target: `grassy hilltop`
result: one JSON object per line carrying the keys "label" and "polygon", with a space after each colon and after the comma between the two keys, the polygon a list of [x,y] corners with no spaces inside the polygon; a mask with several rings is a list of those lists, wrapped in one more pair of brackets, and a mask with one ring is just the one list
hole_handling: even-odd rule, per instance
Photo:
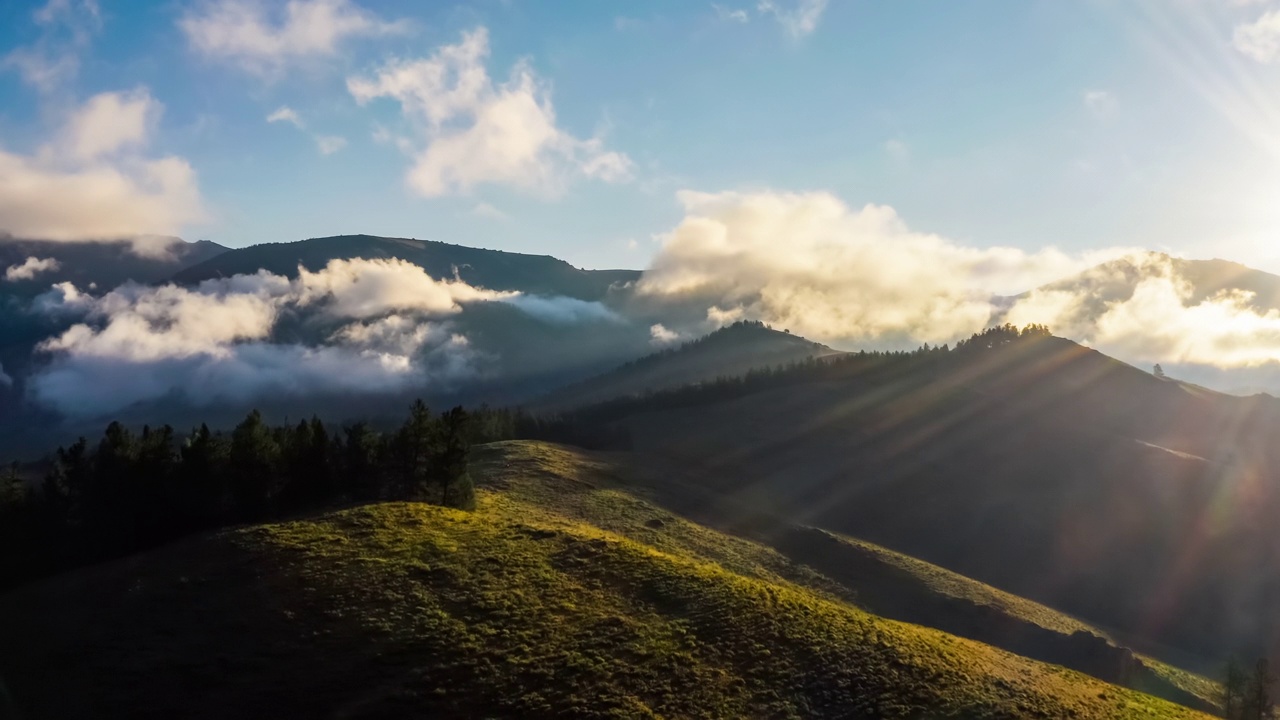
{"label": "grassy hilltop", "polygon": [[472,470],[480,489],[475,513],[409,503],[369,505],[309,518],[231,530],[39,583],[0,597],[0,647],[22,650],[0,654],[0,670],[25,717],[256,717],[549,716],[572,717],[1203,717],[1184,707],[960,637],[870,614],[855,605],[849,588],[770,548],[685,520],[622,482],[609,458],[540,443],[512,442],[480,448]]}

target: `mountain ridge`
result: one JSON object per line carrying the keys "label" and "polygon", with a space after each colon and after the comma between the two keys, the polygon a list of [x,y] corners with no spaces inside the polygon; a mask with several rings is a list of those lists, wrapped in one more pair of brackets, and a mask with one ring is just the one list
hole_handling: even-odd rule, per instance
{"label": "mountain ridge", "polygon": [[315,273],[333,259],[356,259],[398,258],[419,265],[436,279],[456,276],[471,284],[493,290],[512,290],[536,294],[560,295],[588,301],[603,300],[611,287],[637,280],[641,271],[625,270],[583,270],[550,255],[533,255],[458,245],[435,241],[367,235],[344,235],[314,238],[284,243],[266,243],[233,250],[174,274],[173,282],[188,285],[209,279],[241,274],[251,274],[263,270],[287,277],[296,277],[300,265]]}

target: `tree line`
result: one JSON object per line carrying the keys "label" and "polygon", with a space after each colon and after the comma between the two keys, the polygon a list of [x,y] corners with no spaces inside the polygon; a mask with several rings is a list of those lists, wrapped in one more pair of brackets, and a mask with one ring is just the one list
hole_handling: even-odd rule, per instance
{"label": "tree line", "polygon": [[758,369],[742,375],[612,400],[560,415],[534,415],[518,409],[480,407],[468,413],[461,406],[434,416],[422,401],[415,402],[401,426],[384,429],[362,422],[332,428],[318,418],[277,426],[269,425],[256,409],[230,432],[213,431],[204,424],[183,436],[168,426],[133,431],[113,421],[95,445],[84,438],[51,454],[44,477],[33,483],[20,475],[16,465],[0,477],[0,587],[12,586],[32,578],[150,548],[190,533],[240,523],[263,521],[346,502],[417,500],[468,509],[475,501],[467,464],[471,444],[518,438],[552,441],[592,448],[628,449],[629,434],[617,420],[638,412],[709,403],[794,384],[834,379],[873,382],[906,378],[926,382],[951,363],[1027,339],[1048,336],[1045,326],[1001,326],[988,329],[952,347],[925,345],[913,351],[848,353]]}
{"label": "tree line", "polygon": [[[1004,348],[1051,337],[1050,328],[1036,323],[1020,327],[1007,323],[989,328],[959,342],[954,346],[925,344],[911,351],[862,351],[815,357],[750,370],[743,375],[720,376],[710,380],[671,388],[623,396],[557,415],[534,418],[551,437],[539,437],[592,447],[627,449],[627,434],[610,424],[622,418],[642,412],[662,411],[717,403],[764,391],[821,381],[857,382],[875,384],[901,381],[927,383],[967,363],[979,361]],[[714,334],[693,343],[709,342]]]}
{"label": "tree line", "polygon": [[420,399],[400,426],[383,433],[363,421],[334,430],[317,418],[272,427],[256,409],[228,433],[211,431],[206,424],[181,437],[170,426],[133,431],[113,421],[95,445],[83,438],[54,452],[43,478],[35,484],[21,477],[17,464],[0,477],[0,586],[12,586],[29,579],[153,547],[190,533],[235,524],[268,520],[341,503],[387,500],[414,500],[467,509],[474,506],[474,488],[467,469],[471,444],[515,436],[519,416],[509,411],[484,408],[470,414],[460,406],[435,416]]}

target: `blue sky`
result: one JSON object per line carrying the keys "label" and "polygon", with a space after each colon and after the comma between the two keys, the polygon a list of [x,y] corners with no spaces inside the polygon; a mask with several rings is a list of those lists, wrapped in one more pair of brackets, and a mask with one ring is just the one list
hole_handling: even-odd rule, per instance
{"label": "blue sky", "polygon": [[[825,191],[853,207],[890,205],[910,228],[974,247],[1060,248],[1069,253],[1120,246],[1169,250],[1197,257],[1223,256],[1280,272],[1280,121],[1280,3],[1253,0],[945,1],[591,2],[294,0],[292,17],[281,2],[225,0],[192,3],[56,0],[0,6],[0,223],[19,234],[93,237],[123,232],[172,232],[234,246],[359,231],[555,255],[586,267],[644,267],[686,214],[677,191]],[[428,82],[432,69],[481,75],[474,92]],[[58,193],[57,207],[37,208],[21,188],[29,174]],[[91,204],[100,182],[112,186],[102,201],[118,218]],[[107,92],[119,102],[92,103]]]}

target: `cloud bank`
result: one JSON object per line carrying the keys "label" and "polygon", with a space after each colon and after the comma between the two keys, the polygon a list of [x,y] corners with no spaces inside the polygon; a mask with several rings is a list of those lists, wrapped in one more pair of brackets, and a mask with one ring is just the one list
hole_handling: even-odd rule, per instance
{"label": "cloud bank", "polygon": [[1011,293],[1056,279],[1114,255],[1109,252],[1073,257],[1051,248],[1032,253],[1007,247],[973,248],[933,235],[910,230],[891,207],[869,205],[855,211],[829,193],[701,193],[685,191],[678,194],[686,218],[666,236],[663,246],[637,285],[637,294],[655,301],[700,306],[712,326],[744,318],[758,319],[822,341],[861,345],[948,342],[982,328],[992,316],[992,294]]}
{"label": "cloud bank", "polygon": [[[1270,368],[1267,383],[1280,378],[1280,307],[1267,307],[1253,293],[1238,289],[1207,292],[1186,275],[1192,264],[1162,254],[1119,248],[1072,255],[1050,248],[1031,253],[1012,248],[968,246],[943,237],[911,230],[891,207],[870,205],[854,210],[828,193],[679,193],[686,217],[665,237],[663,246],[635,288],[646,314],[664,320],[652,329],[654,343],[668,342],[679,331],[698,333],[744,318],[758,320],[846,349],[951,343],[996,322],[1047,324],[1054,332],[1129,362],[1175,364],[1224,388],[1221,370]],[[683,327],[667,319],[685,317]]]}
{"label": "cloud bank", "polygon": [[415,160],[405,179],[410,189],[426,198],[465,192],[484,184],[508,185],[531,193],[558,193],[574,175],[616,183],[630,178],[632,163],[626,155],[606,150],[600,138],[580,139],[558,127],[548,88],[525,62],[516,63],[505,83],[494,83],[484,66],[489,54],[489,33],[483,27],[464,34],[459,44],[441,46],[428,58],[389,61],[369,77],[349,77],[347,88],[360,105],[382,97],[396,100],[418,140],[402,144]]}
{"label": "cloud bank", "polygon": [[243,400],[272,395],[385,392],[427,387],[443,389],[481,373],[486,360],[448,320],[471,302],[505,302],[548,322],[569,322],[600,319],[604,306],[566,298],[536,298],[475,287],[456,279],[435,280],[420,267],[402,260],[334,260],[316,273],[301,267],[295,280],[265,272],[206,281],[195,287],[126,285],[95,298],[64,282],[32,303],[34,311],[56,317],[74,316],[80,321],[38,347],[51,361],[31,378],[29,388],[35,400],[70,416],[92,416],[113,412],[136,402],[174,398],[196,404]]}

